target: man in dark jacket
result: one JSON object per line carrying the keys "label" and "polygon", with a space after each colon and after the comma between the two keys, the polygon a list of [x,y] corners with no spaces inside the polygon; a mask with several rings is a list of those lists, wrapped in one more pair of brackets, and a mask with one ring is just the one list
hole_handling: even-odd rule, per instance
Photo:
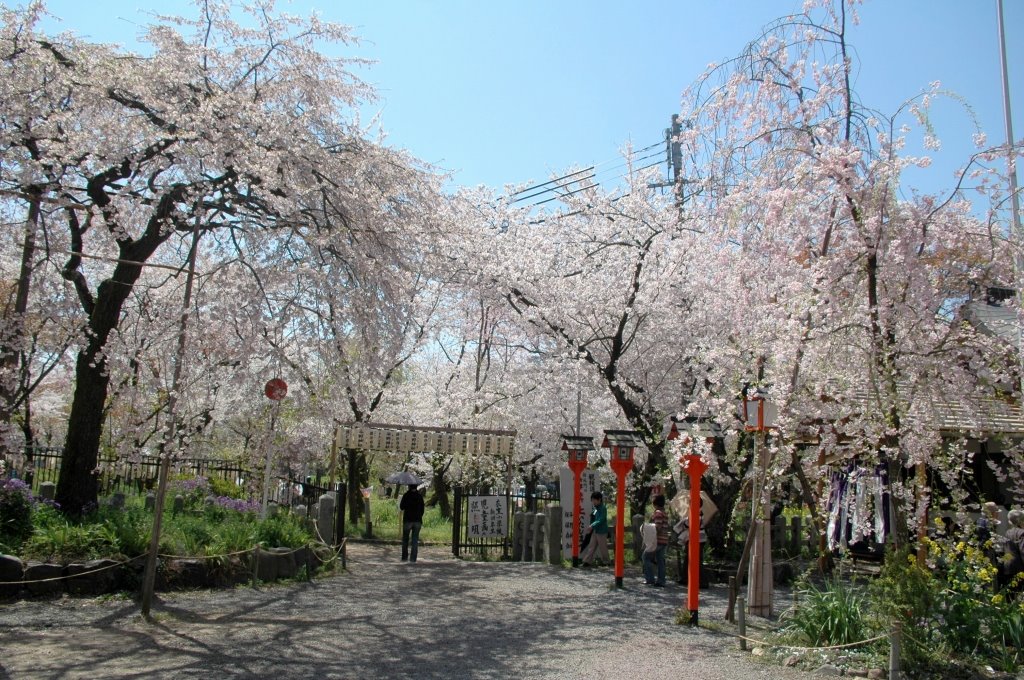
{"label": "man in dark jacket", "polygon": [[[400,500],[399,509],[403,514],[402,535],[402,561],[416,562],[417,558],[419,533],[420,533],[425,506],[422,495],[418,491],[416,485],[409,485],[409,489]],[[410,549],[410,538],[411,540],[411,552]]]}

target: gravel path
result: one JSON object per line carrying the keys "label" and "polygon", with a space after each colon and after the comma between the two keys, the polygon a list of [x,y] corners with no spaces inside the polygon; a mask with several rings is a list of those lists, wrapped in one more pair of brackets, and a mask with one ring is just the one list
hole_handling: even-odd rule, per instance
{"label": "gravel path", "polygon": [[[349,547],[349,572],[303,584],[218,591],[162,594],[151,624],[139,617],[137,602],[118,598],[27,600],[0,605],[0,678],[216,677],[341,678],[660,678],[712,680],[807,679],[806,672],[767,664],[738,650],[735,640],[724,633],[674,624],[675,611],[685,602],[685,588],[672,585],[664,589],[645,588],[636,574],[627,573],[626,588],[615,591],[611,569],[567,570],[540,564],[486,563],[454,560],[445,548],[425,548],[416,564],[400,563],[397,546],[356,544]],[[713,588],[701,592],[701,620],[732,629],[724,623],[725,591]]]}

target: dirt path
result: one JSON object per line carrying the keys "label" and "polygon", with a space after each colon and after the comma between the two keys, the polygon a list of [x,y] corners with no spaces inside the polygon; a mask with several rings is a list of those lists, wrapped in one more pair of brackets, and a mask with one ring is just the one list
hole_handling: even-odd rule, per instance
{"label": "dirt path", "polygon": [[[115,598],[27,600],[0,605],[0,678],[213,677],[314,678],[414,677],[419,678],[698,678],[702,680],[789,679],[808,678],[805,672],[763,664],[736,649],[735,640],[722,633],[676,625],[673,616],[686,597],[684,588],[647,589],[632,576],[623,590],[612,590],[610,570],[568,570],[538,564],[482,563],[453,560],[443,549],[425,548],[416,564],[400,563],[394,546],[356,545],[349,549],[349,572],[303,584],[162,595],[152,624],[141,619],[136,601]],[[702,593],[701,620],[722,621],[726,594],[713,588]]]}

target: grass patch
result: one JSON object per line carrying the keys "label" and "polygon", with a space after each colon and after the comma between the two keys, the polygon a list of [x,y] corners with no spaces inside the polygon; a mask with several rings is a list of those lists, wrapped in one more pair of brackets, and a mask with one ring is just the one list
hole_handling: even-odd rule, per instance
{"label": "grass patch", "polygon": [[[374,538],[385,540],[401,540],[401,533],[398,505],[400,499],[392,498],[372,498],[371,503],[371,516]],[[426,508],[423,519],[423,525],[420,532],[420,541],[432,543],[450,543],[452,535],[452,521],[442,518],[438,506]],[[358,525],[350,525],[347,530],[354,535],[362,533],[365,528],[365,520],[361,520]]]}

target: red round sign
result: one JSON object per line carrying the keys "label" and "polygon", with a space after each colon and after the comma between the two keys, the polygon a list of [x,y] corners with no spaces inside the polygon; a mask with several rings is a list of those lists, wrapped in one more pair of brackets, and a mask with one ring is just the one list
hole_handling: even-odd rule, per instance
{"label": "red round sign", "polygon": [[287,394],[288,387],[286,382],[282,379],[278,378],[273,378],[266,383],[265,388],[265,394],[267,398],[276,401],[283,399]]}

